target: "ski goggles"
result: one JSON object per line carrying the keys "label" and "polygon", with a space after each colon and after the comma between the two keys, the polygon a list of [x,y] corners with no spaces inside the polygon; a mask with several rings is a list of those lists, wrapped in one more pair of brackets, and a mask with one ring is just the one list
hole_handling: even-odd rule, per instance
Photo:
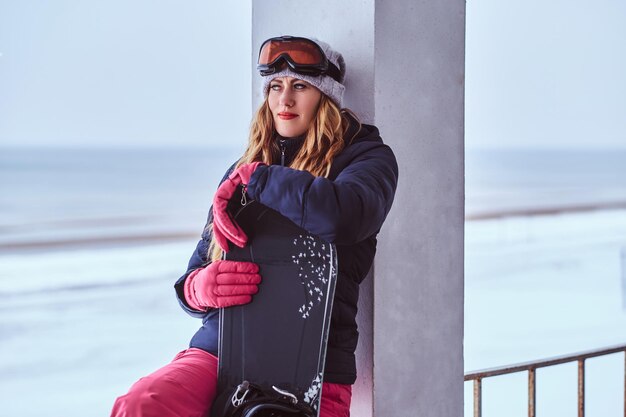
{"label": "ski goggles", "polygon": [[310,39],[300,37],[286,36],[281,36],[268,39],[261,46],[258,59],[257,68],[262,76],[270,75],[280,71],[286,66],[298,74],[316,76],[327,75],[339,82],[341,77],[339,68],[331,62],[328,59],[319,45]]}

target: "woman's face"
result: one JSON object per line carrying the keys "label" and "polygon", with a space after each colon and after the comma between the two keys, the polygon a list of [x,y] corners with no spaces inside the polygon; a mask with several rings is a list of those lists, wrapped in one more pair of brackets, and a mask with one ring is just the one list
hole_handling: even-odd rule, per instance
{"label": "woman's face", "polygon": [[273,116],[274,124],[277,131],[282,137],[294,137],[304,134],[315,117],[322,93],[315,87],[305,81],[287,76],[285,77],[277,77],[271,81],[268,94],[268,104]]}

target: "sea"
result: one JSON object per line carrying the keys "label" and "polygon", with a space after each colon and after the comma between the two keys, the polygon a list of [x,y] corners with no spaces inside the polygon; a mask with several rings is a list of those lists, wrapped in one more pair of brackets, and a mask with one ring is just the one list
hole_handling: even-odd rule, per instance
{"label": "sea", "polygon": [[[243,149],[56,149],[0,148],[0,412],[0,416],[107,416],[116,397],[124,393],[133,382],[171,360],[186,345],[199,323],[182,312],[173,296],[172,284],[183,272],[203,228],[214,191],[225,170],[237,159]],[[465,163],[465,309],[464,360],[466,372],[626,343],[626,150],[467,149]],[[587,360],[587,416],[623,416],[624,353]],[[576,364],[568,364],[537,372],[537,415],[563,416],[576,414]],[[527,416],[527,376],[520,374],[483,380],[483,416]],[[472,416],[472,383],[465,383],[465,416]]]}

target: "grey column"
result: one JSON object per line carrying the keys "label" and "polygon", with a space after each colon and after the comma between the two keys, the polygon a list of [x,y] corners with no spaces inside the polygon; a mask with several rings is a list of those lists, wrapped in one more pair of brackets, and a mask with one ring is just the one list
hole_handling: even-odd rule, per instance
{"label": "grey column", "polygon": [[[463,412],[463,244],[464,212],[464,152],[463,133],[465,1],[445,0],[437,2],[417,2],[408,0],[318,1],[253,1],[252,22],[252,63],[254,67],[260,43],[266,38],[285,34],[316,37],[328,42],[345,56],[347,67],[345,106],[355,111],[365,123],[376,123],[383,138],[395,151],[400,169],[400,180],[394,206],[380,234],[374,277],[362,285],[359,316],[360,338],[357,353],[358,378],[353,391],[352,417],[451,416],[460,417]],[[262,100],[259,77],[253,75],[253,106],[255,110]]]}
{"label": "grey column", "polygon": [[424,1],[377,0],[375,19],[375,120],[383,136],[396,152],[400,168],[400,181],[393,209],[382,231],[375,269],[374,294],[374,408],[376,416],[463,416],[463,348],[464,186],[464,48],[465,2],[460,0]]}

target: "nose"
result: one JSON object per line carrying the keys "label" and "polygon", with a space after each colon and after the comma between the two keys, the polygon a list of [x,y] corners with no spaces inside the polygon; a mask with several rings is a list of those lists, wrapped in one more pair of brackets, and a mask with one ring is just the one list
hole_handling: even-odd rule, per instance
{"label": "nose", "polygon": [[294,103],[294,98],[293,93],[290,88],[284,88],[281,92],[279,100],[279,104],[284,107],[292,107]]}

